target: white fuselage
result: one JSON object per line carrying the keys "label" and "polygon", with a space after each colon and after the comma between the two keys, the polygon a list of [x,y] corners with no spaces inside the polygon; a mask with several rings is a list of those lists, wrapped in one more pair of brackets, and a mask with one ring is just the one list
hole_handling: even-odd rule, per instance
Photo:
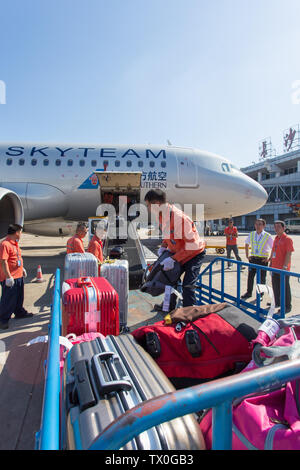
{"label": "white fuselage", "polygon": [[23,205],[25,222],[43,219],[61,218],[67,220],[85,219],[94,215],[100,202],[99,182],[93,173],[95,170],[123,172],[141,172],[141,202],[149,189],[158,188],[166,192],[168,202],[187,204],[204,204],[204,215],[206,220],[242,215],[256,210],[266,202],[267,194],[262,186],[244,174],[227,160],[217,155],[191,148],[118,145],[92,145],[7,143],[0,145],[0,187],[6,188],[18,195]]}

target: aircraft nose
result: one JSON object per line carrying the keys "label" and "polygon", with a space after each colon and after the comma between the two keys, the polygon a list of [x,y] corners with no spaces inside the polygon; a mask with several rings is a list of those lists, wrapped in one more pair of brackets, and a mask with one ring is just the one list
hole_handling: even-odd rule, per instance
{"label": "aircraft nose", "polygon": [[250,207],[247,212],[251,212],[257,210],[263,206],[267,201],[268,195],[265,189],[257,182],[251,178],[245,175],[244,174],[243,183],[244,188],[243,193],[243,198],[242,198],[246,205]]}

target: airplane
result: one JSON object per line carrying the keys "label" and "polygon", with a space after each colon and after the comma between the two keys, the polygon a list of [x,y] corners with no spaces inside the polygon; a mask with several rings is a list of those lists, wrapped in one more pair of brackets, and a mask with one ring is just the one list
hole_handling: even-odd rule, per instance
{"label": "airplane", "polygon": [[[261,185],[243,173],[228,160],[218,155],[197,149],[172,146],[139,146],[84,144],[1,143],[0,148],[0,238],[5,236],[9,222],[24,225],[24,231],[38,235],[59,236],[68,235],[73,231],[75,221],[86,220],[95,214],[103,196],[103,190],[108,190],[112,188],[110,181],[114,181],[115,189],[124,194],[129,188],[136,196],[136,200],[143,202],[146,192],[153,188],[159,188],[166,192],[168,202],[186,204],[204,204],[204,219],[209,220],[242,215],[257,210],[266,203],[267,193]],[[193,212],[193,220],[197,221],[197,214]]]}

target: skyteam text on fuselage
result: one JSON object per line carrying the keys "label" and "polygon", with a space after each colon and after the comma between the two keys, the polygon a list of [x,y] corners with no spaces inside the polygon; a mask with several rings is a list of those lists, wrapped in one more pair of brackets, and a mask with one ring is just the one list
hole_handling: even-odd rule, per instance
{"label": "skyteam text on fuselage", "polygon": [[68,234],[71,226],[70,221],[85,219],[94,215],[101,201],[97,173],[106,172],[119,174],[130,173],[140,174],[140,200],[142,203],[148,189],[157,188],[165,191],[169,202],[184,204],[204,204],[204,215],[206,220],[242,215],[257,210],[267,201],[267,193],[261,185],[244,174],[226,159],[218,155],[196,149],[167,146],[118,145],[11,143],[0,144],[0,237],[6,233],[8,223],[24,221],[26,229],[31,232],[51,235]]}

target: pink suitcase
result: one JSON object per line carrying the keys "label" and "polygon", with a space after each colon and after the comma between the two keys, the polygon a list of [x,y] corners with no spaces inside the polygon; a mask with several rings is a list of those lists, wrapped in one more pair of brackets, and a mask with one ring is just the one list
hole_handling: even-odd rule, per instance
{"label": "pink suitcase", "polygon": [[79,335],[86,333],[95,332],[102,333],[104,336],[109,335],[119,335],[119,300],[117,292],[105,278],[99,277],[84,277],[82,278],[66,280],[63,286],[62,311],[62,336],[72,333]]}

